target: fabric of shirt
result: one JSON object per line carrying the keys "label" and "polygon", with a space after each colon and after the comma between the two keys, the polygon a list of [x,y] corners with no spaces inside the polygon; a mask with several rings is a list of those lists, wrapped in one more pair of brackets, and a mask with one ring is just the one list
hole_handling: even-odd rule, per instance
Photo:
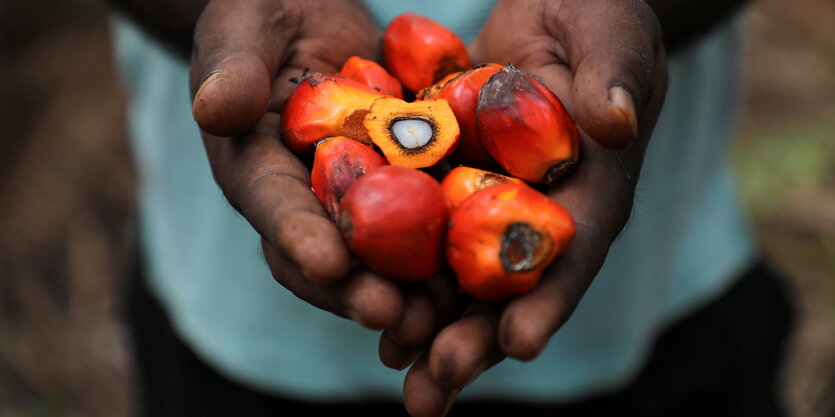
{"label": "fabric of shirt", "polygon": [[[316,308],[295,297],[272,278],[261,253],[258,234],[227,203],[213,180],[190,105],[186,62],[175,57],[131,24],[116,18],[114,28],[117,57],[129,94],[129,132],[140,179],[139,218],[141,244],[147,261],[150,288],[166,308],[177,331],[195,352],[230,378],[262,390],[308,400],[361,400],[369,397],[400,399],[404,373],[384,367],[377,357],[378,333]],[[539,358],[529,364],[508,359],[488,371],[462,392],[462,399],[484,398],[550,402],[592,394],[624,383],[639,370],[657,333],[671,321],[717,297],[749,263],[754,253],[744,217],[737,201],[726,148],[732,135],[737,96],[738,25],[725,25],[694,46],[670,58],[670,84],[665,106],[648,150],[637,192],[633,216],[620,237],[616,240],[603,267],[577,309]],[[372,0],[368,5],[381,27],[400,12],[410,10],[434,18],[468,41],[475,36],[492,6],[491,2],[445,0],[414,2]]]}

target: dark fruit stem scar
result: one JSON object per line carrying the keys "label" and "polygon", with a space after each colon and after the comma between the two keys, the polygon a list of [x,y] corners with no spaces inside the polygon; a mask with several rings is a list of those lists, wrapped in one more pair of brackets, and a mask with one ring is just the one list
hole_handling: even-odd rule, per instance
{"label": "dark fruit stem scar", "polygon": [[538,268],[547,257],[548,253],[550,252],[551,242],[548,236],[544,235],[525,222],[517,222],[509,225],[506,229],[502,236],[499,256],[503,267],[509,273],[530,271]]}

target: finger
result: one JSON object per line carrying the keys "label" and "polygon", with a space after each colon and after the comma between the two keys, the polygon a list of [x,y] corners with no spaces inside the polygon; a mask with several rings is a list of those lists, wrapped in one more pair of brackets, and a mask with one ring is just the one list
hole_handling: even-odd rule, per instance
{"label": "finger", "polygon": [[367,271],[361,271],[351,275],[345,283],[340,284],[345,286],[340,295],[347,316],[368,328],[378,330],[386,329],[393,326],[400,321],[404,312],[404,302],[402,293],[395,283],[390,280]]}
{"label": "finger", "polygon": [[453,283],[447,276],[436,275],[424,282],[426,289],[415,289],[406,295],[403,315],[397,324],[387,329],[381,335],[379,346],[379,355],[383,364],[391,368],[401,370],[415,361],[423,349],[429,345],[437,330],[441,328],[462,314],[463,309],[459,306],[463,305],[460,295]]}
{"label": "finger", "polygon": [[441,387],[447,390],[459,390],[473,381],[485,370],[499,361],[503,356],[499,350],[497,341],[498,313],[494,308],[480,304],[474,304],[473,308],[468,311],[465,316],[444,328],[436,337],[433,342],[429,353],[429,363],[430,371],[434,381]]}
{"label": "finger", "polygon": [[433,300],[435,324],[436,324],[435,331],[448,324],[462,315],[469,304],[471,300],[467,295],[461,292],[453,277],[438,274],[429,278],[425,283],[427,289]]}
{"label": "finger", "polygon": [[666,87],[666,69],[663,65],[664,55],[659,24],[652,10],[640,0],[596,0],[591,4],[585,0],[583,7],[551,6],[549,25],[550,33],[565,45],[566,60],[574,73],[573,109],[578,123],[593,139],[610,148],[625,148],[639,136],[639,127],[651,130],[651,126],[640,126],[639,116],[647,105],[657,89]]}
{"label": "finger", "polygon": [[434,382],[429,369],[427,358],[425,356],[420,359],[411,367],[406,376],[404,382],[404,404],[410,416],[415,417],[440,417],[445,416],[451,407],[457,395],[457,391],[446,390],[440,387]]}
{"label": "finger", "polygon": [[402,345],[390,338],[388,330],[381,333],[378,349],[378,353],[381,361],[387,367],[397,370],[402,370],[413,363],[417,359],[421,352],[420,350],[412,347]]}
{"label": "finger", "polygon": [[433,299],[426,289],[419,288],[415,288],[407,291],[404,296],[405,300],[404,311],[400,319],[395,325],[388,328],[386,332],[391,339],[401,345],[415,348],[424,346],[429,342],[434,334],[436,324]]}
{"label": "finger", "polygon": [[450,278],[442,275],[436,275],[422,283],[420,287],[414,287],[408,290],[404,296],[405,300],[404,312],[399,322],[391,327],[387,328],[388,337],[399,344],[407,347],[420,348],[427,347],[439,329],[461,316],[464,311],[465,302],[469,304],[470,300],[466,297],[462,297]]}
{"label": "finger", "polygon": [[343,317],[349,318],[370,329],[381,329],[392,326],[399,320],[403,310],[403,300],[399,289],[393,282],[368,272],[357,272],[338,284],[325,285],[310,281],[303,276],[293,262],[262,239],[262,248],[267,262],[276,280],[298,297],[315,306]]}
{"label": "finger", "polygon": [[289,54],[288,46],[298,30],[297,12],[288,6],[289,2],[270,4],[261,0],[246,2],[216,0],[209,3],[196,24],[191,73],[192,92],[194,92],[193,109],[194,118],[202,129],[216,136],[230,136],[242,134],[250,129],[266,112],[271,100],[271,80]]}

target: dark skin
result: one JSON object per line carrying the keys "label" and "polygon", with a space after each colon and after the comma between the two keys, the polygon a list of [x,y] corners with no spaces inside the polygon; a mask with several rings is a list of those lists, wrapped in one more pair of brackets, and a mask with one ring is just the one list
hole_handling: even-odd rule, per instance
{"label": "dark skin", "polygon": [[[538,75],[561,99],[584,131],[581,160],[576,171],[548,191],[549,196],[564,205],[576,219],[577,235],[569,249],[547,271],[540,285],[532,292],[499,306],[462,299],[445,277],[437,277],[422,285],[401,286],[354,266],[338,232],[309,188],[309,168],[284,146],[277,134],[281,105],[294,86],[286,80],[299,75],[303,68],[332,73],[351,55],[378,59],[380,33],[359,1],[283,1],[253,0],[246,2],[223,0],[188,2],[175,2],[170,13],[155,20],[152,2],[121,0],[120,4],[178,51],[188,51],[184,35],[194,25],[191,74],[195,118],[201,127],[206,150],[216,180],[229,201],[263,237],[264,254],[276,280],[298,296],[316,306],[381,332],[380,357],[385,366],[401,369],[411,366],[404,383],[404,403],[412,416],[444,416],[459,391],[478,377],[482,372],[507,357],[528,361],[540,354],[559,327],[568,319],[605,259],[609,246],[628,220],[643,155],[662,104],[666,86],[666,61],[659,21],[649,6],[664,7],[662,25],[689,20],[662,2],[604,0],[500,1],[470,50],[475,62],[507,62]],[[700,3],[704,22],[712,24],[730,12],[726,2]],[[632,141],[626,150],[610,150],[595,142]],[[679,45],[686,41],[685,36],[663,40]],[[506,27],[518,28],[509,37]]]}
{"label": "dark skin", "polygon": [[[301,2],[252,1],[245,4],[232,1],[210,1],[196,26],[191,72],[195,118],[203,129],[203,139],[215,178],[228,200],[262,236],[265,256],[276,280],[299,297],[314,305],[373,329],[394,329],[409,316],[403,312],[418,310],[421,317],[434,315],[428,304],[429,291],[425,289],[404,290],[391,281],[358,268],[353,268],[339,231],[329,219],[310,188],[309,169],[283,145],[278,135],[281,105],[295,86],[287,80],[300,75],[303,69],[333,73],[352,55],[375,59],[381,34],[359,3],[350,1],[331,2],[326,0]],[[431,337],[431,328],[426,330],[423,339]]]}
{"label": "dark skin", "polygon": [[[667,69],[660,28],[655,16],[645,3],[637,1],[566,1],[560,2],[526,2],[500,1],[470,49],[477,61],[512,62],[519,68],[539,75],[548,87],[558,95],[583,130],[581,159],[575,171],[548,191],[548,195],[568,209],[577,226],[575,238],[568,250],[552,264],[534,290],[503,305],[473,304],[462,318],[446,326],[434,339],[429,349],[406,376],[405,403],[411,414],[417,416],[443,415],[458,392],[489,367],[508,357],[528,361],[538,356],[553,335],[572,313],[604,261],[609,247],[628,219],[645,149],[661,107],[666,89]],[[631,146],[623,150],[606,149],[595,140],[606,143],[631,141]],[[516,28],[512,37],[506,35],[508,27]]]}
{"label": "dark skin", "polygon": [[[337,231],[309,189],[308,169],[289,152],[277,137],[280,106],[294,86],[284,81],[299,74],[303,67],[333,73],[351,54],[374,58],[380,34],[363,14],[347,20],[344,16],[361,9],[347,1],[316,10],[309,3],[303,12],[291,7],[278,8],[266,2],[243,8],[232,2],[211,2],[197,24],[192,65],[195,117],[204,131],[204,141],[216,180],[230,201],[263,236],[266,259],[277,280],[296,295],[314,305],[383,332],[380,345],[380,358],[386,365],[401,369],[420,357],[407,374],[404,385],[404,403],[412,415],[443,415],[459,390],[504,356],[528,360],[536,356],[576,305],[605,258],[608,247],[628,217],[643,152],[662,100],[667,77],[659,29],[651,11],[642,3],[596,10],[584,2],[562,4],[526,2],[527,8],[501,2],[471,51],[478,61],[514,62],[519,68],[537,73],[574,113],[580,125],[600,139],[625,138],[636,142],[628,151],[609,151],[584,138],[582,167],[549,194],[573,213],[579,230],[570,250],[556,263],[536,290],[502,308],[474,303],[432,340],[436,330],[451,319],[456,309],[453,288],[406,290],[366,271],[350,273],[348,254]],[[560,15],[575,24],[593,21],[605,12],[621,26],[590,24],[565,30]],[[532,29],[509,39],[500,30],[509,24]],[[328,12],[341,16],[339,26],[325,24]],[[261,26],[240,24],[267,15]],[[596,55],[589,54],[607,43],[614,47]],[[641,54],[622,56],[619,51],[636,49]],[[233,141],[207,133],[229,136],[245,132]],[[548,26],[533,26],[529,22],[550,22]],[[628,76],[636,73],[645,74],[640,79]]]}

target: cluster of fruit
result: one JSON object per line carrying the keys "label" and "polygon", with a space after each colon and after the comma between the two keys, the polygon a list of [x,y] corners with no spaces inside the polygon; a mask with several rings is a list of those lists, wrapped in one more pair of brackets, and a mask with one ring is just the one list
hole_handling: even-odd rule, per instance
{"label": "cluster of fruit", "polygon": [[287,146],[300,156],[314,156],[311,177],[313,189],[333,221],[338,224],[352,253],[372,271],[392,279],[415,281],[427,279],[449,265],[463,291],[480,300],[499,301],[534,289],[544,270],[570,243],[574,234],[574,223],[568,211],[527,183],[553,183],[572,168],[578,159],[579,137],[577,129],[557,97],[534,75],[498,63],[473,66],[463,42],[447,28],[425,17],[408,12],[395,18],[384,33],[383,50],[385,67],[358,57],[351,57],[337,74],[303,73],[283,109],[281,135]]}

